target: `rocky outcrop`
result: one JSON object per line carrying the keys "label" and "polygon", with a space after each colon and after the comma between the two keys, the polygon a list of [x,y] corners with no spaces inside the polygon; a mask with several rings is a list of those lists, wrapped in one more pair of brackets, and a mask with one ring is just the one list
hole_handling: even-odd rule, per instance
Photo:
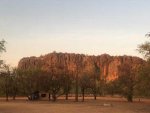
{"label": "rocky outcrop", "polygon": [[51,71],[57,71],[59,70],[72,73],[75,74],[78,72],[80,73],[82,71],[90,71],[98,69],[100,70],[100,78],[103,78],[109,81],[116,79],[119,75],[119,66],[120,66],[126,63],[130,65],[135,68],[136,68],[145,62],[141,58],[129,56],[111,56],[107,54],[105,54],[97,56],[90,56],[81,54],[67,53],[58,53],[54,52],[43,56],[37,57],[29,57],[23,58],[19,61],[18,68],[22,69],[35,68],[40,68],[44,70]]}

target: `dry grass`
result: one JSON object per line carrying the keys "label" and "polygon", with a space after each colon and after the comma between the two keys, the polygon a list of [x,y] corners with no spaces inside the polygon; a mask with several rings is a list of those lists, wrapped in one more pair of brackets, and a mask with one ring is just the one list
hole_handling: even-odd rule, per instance
{"label": "dry grass", "polygon": [[[132,103],[129,103],[125,101],[125,100],[121,98],[99,97],[98,100],[93,100],[90,98],[86,98],[85,102],[74,102],[73,98],[67,101],[64,100],[63,101],[61,97],[57,102],[41,101],[28,101],[24,98],[20,98],[14,101],[12,100],[11,100],[7,102],[3,100],[5,99],[0,99],[0,113],[150,113],[150,100],[144,100],[141,102],[136,101]],[[105,104],[111,104],[111,106],[102,106]]]}

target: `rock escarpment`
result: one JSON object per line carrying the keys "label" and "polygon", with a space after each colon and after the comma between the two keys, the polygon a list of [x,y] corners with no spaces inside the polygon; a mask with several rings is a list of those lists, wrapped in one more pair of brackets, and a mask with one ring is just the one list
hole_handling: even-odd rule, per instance
{"label": "rock escarpment", "polygon": [[37,57],[29,57],[23,58],[19,61],[18,68],[22,69],[35,68],[39,68],[50,71],[53,70],[61,70],[70,72],[74,74],[79,70],[89,71],[96,67],[100,69],[100,78],[104,78],[108,81],[110,81],[116,79],[119,75],[119,66],[121,66],[126,63],[127,63],[133,67],[136,68],[145,62],[141,58],[129,56],[111,56],[107,54],[105,54],[97,56],[90,56],[81,54],[67,53],[58,53],[54,52],[43,56]]}

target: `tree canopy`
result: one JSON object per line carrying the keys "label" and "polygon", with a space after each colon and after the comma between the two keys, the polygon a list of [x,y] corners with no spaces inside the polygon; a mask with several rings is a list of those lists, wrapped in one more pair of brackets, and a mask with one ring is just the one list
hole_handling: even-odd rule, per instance
{"label": "tree canopy", "polygon": [[[149,60],[150,60],[150,40],[148,41],[145,42],[145,43],[138,45],[138,49],[139,53],[143,54],[146,59]],[[149,33],[145,35],[146,37],[150,38],[150,33]]]}
{"label": "tree canopy", "polygon": [[6,42],[3,38],[0,42],[0,53],[6,51],[5,44]]}
{"label": "tree canopy", "polygon": [[[0,42],[0,53],[7,51],[6,50],[5,45],[6,41],[2,39]],[[0,59],[0,68],[3,63],[3,60]]]}
{"label": "tree canopy", "polygon": [[[146,59],[147,60],[145,64],[144,64],[140,67],[137,79],[137,84],[136,88],[137,86],[137,91],[140,96],[150,96],[150,90],[149,92],[150,86],[150,40],[148,41],[147,41],[144,43],[138,46],[138,49],[139,53],[142,53]],[[150,32],[145,35],[145,36],[149,38],[150,38]]]}

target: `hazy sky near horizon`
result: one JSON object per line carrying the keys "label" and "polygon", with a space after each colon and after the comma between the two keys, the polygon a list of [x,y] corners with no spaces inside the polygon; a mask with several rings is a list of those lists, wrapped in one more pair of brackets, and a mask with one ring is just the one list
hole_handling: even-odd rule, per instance
{"label": "hazy sky near horizon", "polygon": [[7,42],[6,46],[7,52],[1,55],[1,59],[3,59],[9,64],[16,66],[18,62],[22,57],[33,56],[38,56],[46,54],[54,51],[58,52],[79,53],[87,54],[92,55],[99,55],[105,53],[112,55],[127,55],[140,56],[136,50],[138,44],[146,41],[145,34],[150,31],[150,0],[0,0],[0,39],[5,39]]}

